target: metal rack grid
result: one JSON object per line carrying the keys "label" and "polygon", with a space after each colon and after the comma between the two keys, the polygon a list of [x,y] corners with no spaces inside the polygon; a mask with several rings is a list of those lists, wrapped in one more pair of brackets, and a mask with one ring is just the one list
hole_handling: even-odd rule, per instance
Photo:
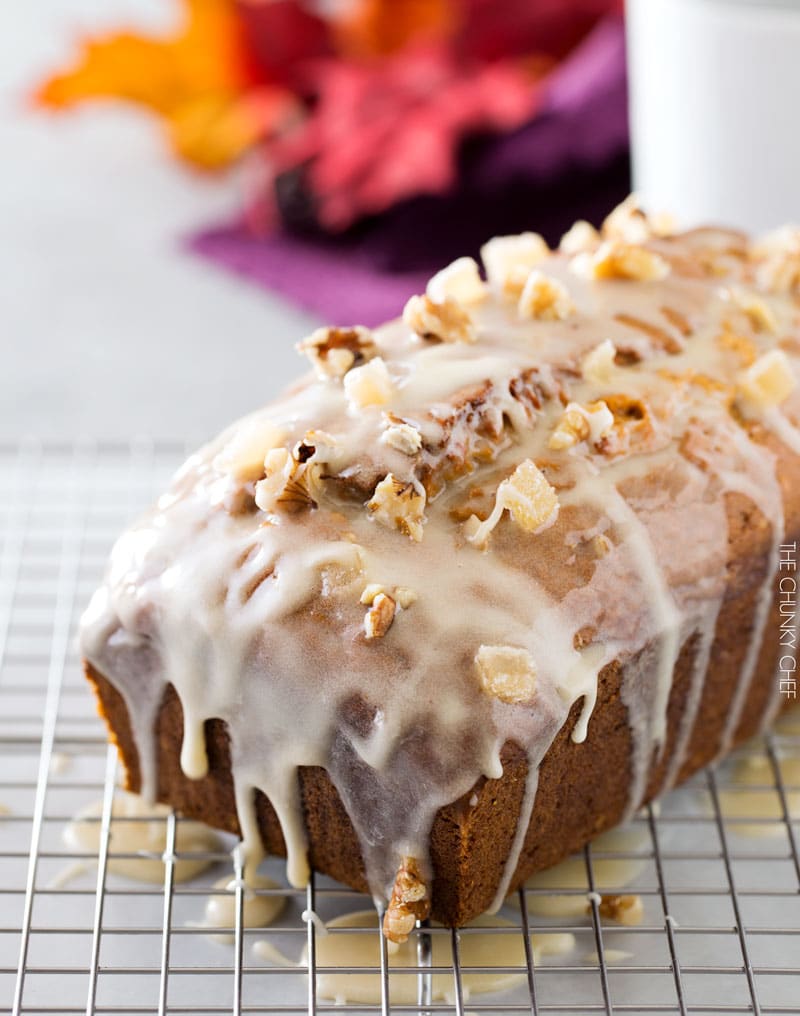
{"label": "metal rack grid", "polygon": [[[437,1013],[799,1013],[800,1003],[800,764],[797,760],[800,726],[796,717],[731,761],[700,774],[686,786],[636,817],[631,847],[607,852],[591,846],[583,854],[583,884],[566,884],[560,892],[583,900],[579,914],[543,918],[536,903],[555,888],[523,890],[495,924],[478,930],[418,929],[414,965],[390,975],[388,950],[377,932],[369,936],[371,952],[359,969],[374,978],[375,1002],[337,1004],[324,996],[326,975],[355,976],[358,971],[326,968],[318,960],[321,933],[310,912],[325,918],[372,905],[363,897],[319,876],[303,892],[281,887],[289,906],[270,927],[244,928],[242,883],[234,889],[233,945],[219,945],[197,924],[212,883],[222,873],[241,874],[232,841],[196,858],[215,862],[213,868],[185,884],[175,879],[180,816],[159,817],[164,828],[163,885],[144,885],[112,873],[123,854],[113,840],[111,814],[118,764],[84,687],[74,643],[75,626],[115,535],[164,483],[185,452],[181,446],[140,440],[129,445],[0,445],[0,1011],[16,1013],[320,1013],[324,1012]],[[496,966],[468,966],[469,935],[492,935],[498,960],[519,976],[511,990],[468,998],[470,978]],[[78,809],[100,798],[98,851],[77,851],[63,843],[63,829]],[[645,917],[639,926],[616,926],[601,915],[596,889],[640,894]],[[565,954],[535,957],[530,933],[539,935],[572,934],[575,945]],[[615,888],[600,876],[604,862],[626,859],[637,864],[633,883]],[[290,966],[261,961],[251,948],[256,940],[268,941],[294,963]],[[759,786],[741,783],[742,758],[750,758],[765,776]],[[391,1001],[402,978],[414,978],[416,1003]],[[746,807],[766,794],[771,814],[759,814],[756,837]],[[447,961],[434,966],[431,945],[442,938]],[[281,880],[281,864],[268,861],[269,874]],[[64,879],[65,866],[78,864],[77,874]]]}

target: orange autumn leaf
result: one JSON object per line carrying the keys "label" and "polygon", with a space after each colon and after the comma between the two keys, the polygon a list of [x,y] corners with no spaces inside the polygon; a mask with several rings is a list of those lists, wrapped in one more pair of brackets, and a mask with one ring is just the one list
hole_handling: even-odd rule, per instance
{"label": "orange autumn leaf", "polygon": [[120,98],[143,106],[163,117],[174,148],[182,156],[200,168],[214,169],[231,163],[258,140],[286,122],[296,111],[296,102],[289,92],[274,86],[251,87],[234,0],[183,0],[185,11],[184,23],[174,35],[157,38],[144,37],[128,31],[84,42],[78,62],[73,68],[42,83],[35,96],[37,102],[52,108],[64,108],[89,98]]}
{"label": "orange autumn leaf", "polygon": [[459,19],[457,5],[451,0],[358,0],[345,8],[345,12],[334,20],[333,31],[337,52],[352,58],[384,55],[396,52],[413,41],[435,41],[455,33]]}
{"label": "orange autumn leaf", "polygon": [[214,170],[230,165],[276,128],[286,126],[298,117],[298,107],[294,99],[282,89],[265,87],[227,101],[217,96],[201,96],[174,110],[167,123],[171,144],[176,153],[199,168]]}

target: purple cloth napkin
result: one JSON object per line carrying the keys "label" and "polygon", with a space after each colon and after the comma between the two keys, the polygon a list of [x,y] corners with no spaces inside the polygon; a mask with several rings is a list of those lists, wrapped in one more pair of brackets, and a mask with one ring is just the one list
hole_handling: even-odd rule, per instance
{"label": "purple cloth napkin", "polygon": [[457,255],[474,252],[489,236],[535,228],[553,242],[577,217],[597,221],[629,190],[623,21],[617,17],[605,19],[549,78],[539,115],[529,124],[510,135],[470,146],[464,154],[458,191],[446,197],[420,196],[337,238],[283,231],[266,237],[254,237],[239,223],[206,230],[189,239],[189,249],[262,286],[281,294],[332,323],[374,325],[398,315],[408,297],[423,288],[431,272]]}

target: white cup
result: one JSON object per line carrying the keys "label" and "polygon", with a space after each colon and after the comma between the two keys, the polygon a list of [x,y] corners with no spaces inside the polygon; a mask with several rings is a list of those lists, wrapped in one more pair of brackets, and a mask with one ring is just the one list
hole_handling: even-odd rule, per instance
{"label": "white cup", "polygon": [[793,221],[800,224],[800,0],[627,0],[628,69],[630,86],[630,115],[634,185],[647,209],[672,212],[681,225],[716,222],[759,232]]}

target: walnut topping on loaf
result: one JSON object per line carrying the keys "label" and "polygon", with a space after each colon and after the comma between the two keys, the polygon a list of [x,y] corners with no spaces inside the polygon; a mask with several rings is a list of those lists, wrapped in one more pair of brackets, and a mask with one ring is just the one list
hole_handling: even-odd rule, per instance
{"label": "walnut topping on loaf", "polygon": [[476,341],[475,329],[472,320],[466,310],[453,297],[445,297],[437,302],[428,295],[411,297],[404,310],[403,320],[415,334],[424,339],[446,343],[455,342],[472,343]]}
{"label": "walnut topping on loaf", "polygon": [[617,279],[639,281],[657,281],[666,277],[670,270],[669,263],[661,256],[645,247],[620,241],[604,241],[594,252],[578,254],[572,262],[572,267],[575,272],[591,279]]}
{"label": "walnut topping on loaf", "polygon": [[395,600],[383,592],[379,592],[375,596],[365,616],[364,627],[367,639],[380,638],[384,636],[391,626],[394,619],[396,606]]}
{"label": "walnut topping on loaf", "polygon": [[[578,223],[552,252],[537,233],[497,237],[482,247],[483,268],[467,257],[446,267],[385,327],[322,328],[299,345],[314,370],[269,406],[236,424],[190,458],[155,507],[118,540],[107,576],[82,621],[82,647],[107,708],[134,788],[241,833],[248,875],[266,849],[286,852],[289,881],[303,886],[311,863],[386,902],[385,933],[399,942],[427,912],[455,925],[503,898],[538,865],[556,860],[773,717],[781,705],[769,638],[781,547],[800,533],[800,242],[794,229],[754,242],[730,229],[670,230],[631,200],[596,227]],[[613,920],[636,915],[623,896],[604,907]]]}
{"label": "walnut topping on loaf", "polygon": [[381,357],[375,356],[367,364],[350,369],[343,379],[344,387],[351,408],[358,410],[374,406],[383,406],[390,402],[394,391],[391,377],[384,361]]}
{"label": "walnut topping on loaf", "polygon": [[599,912],[601,917],[621,925],[631,927],[641,925],[644,915],[644,907],[641,897],[637,894],[603,894],[599,907]]}
{"label": "walnut topping on loaf", "polygon": [[597,248],[601,241],[600,233],[588,222],[581,220],[573,225],[562,237],[559,246],[559,251],[566,255],[573,255],[590,251]]}
{"label": "walnut topping on loaf", "polygon": [[472,258],[464,257],[458,259],[432,277],[427,286],[427,296],[436,304],[445,303],[449,300],[468,305],[481,301],[486,296],[486,287],[480,276],[478,265]]}
{"label": "walnut topping on loaf", "polygon": [[615,418],[605,401],[599,400],[584,407],[576,403],[569,403],[548,442],[548,447],[553,450],[564,450],[586,441],[596,445],[614,426]]}
{"label": "walnut topping on loaf", "polygon": [[653,236],[653,229],[650,219],[640,205],[637,195],[632,194],[613,210],[604,220],[602,226],[602,233],[604,237],[630,244],[643,244]]}
{"label": "walnut topping on loaf", "polygon": [[380,438],[381,442],[407,455],[415,455],[420,449],[422,445],[422,437],[418,429],[410,424],[390,418],[389,423]]}
{"label": "walnut topping on loaf", "polygon": [[297,348],[307,356],[319,377],[343,377],[353,366],[358,366],[376,355],[377,350],[370,331],[360,326],[350,328],[320,328],[298,344]]}
{"label": "walnut topping on loaf", "polygon": [[528,276],[519,298],[518,309],[520,316],[545,321],[566,320],[574,310],[568,291],[562,283],[550,278],[540,271],[532,270]]}
{"label": "walnut topping on loaf", "polygon": [[486,243],[481,249],[481,254],[489,282],[497,292],[516,300],[520,298],[532,270],[546,259],[550,251],[543,238],[538,233],[526,232],[515,236],[496,237]]}
{"label": "walnut topping on loaf", "polygon": [[368,510],[376,520],[386,526],[397,529],[417,542],[422,541],[425,503],[425,493],[411,482],[404,482],[390,473],[375,487],[373,495],[367,504]]}
{"label": "walnut topping on loaf", "polygon": [[405,857],[395,879],[388,905],[384,917],[384,932],[391,941],[401,943],[405,942],[419,920],[425,920],[430,912],[430,902],[427,887],[423,880],[418,863],[413,857]]}

